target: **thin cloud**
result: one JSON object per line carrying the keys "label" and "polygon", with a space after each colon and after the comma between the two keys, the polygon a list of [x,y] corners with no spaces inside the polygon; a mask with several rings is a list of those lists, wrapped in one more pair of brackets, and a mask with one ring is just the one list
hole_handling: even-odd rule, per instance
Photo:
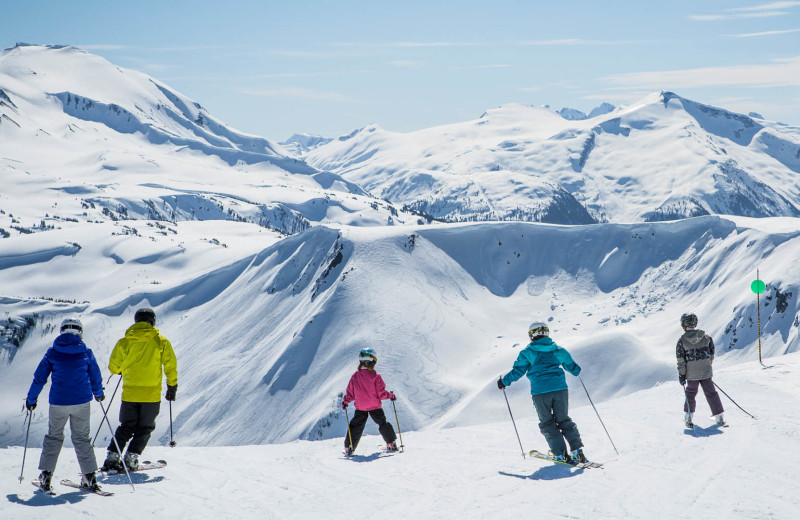
{"label": "thin cloud", "polygon": [[772,63],[761,65],[744,65],[724,67],[712,67],[665,71],[653,71],[613,75],[600,78],[600,80],[613,85],[626,88],[645,89],[670,89],[734,85],[743,85],[757,87],[800,86],[800,56],[778,60]]}
{"label": "thin cloud", "polygon": [[775,2],[753,6],[726,9],[723,14],[697,15],[691,15],[687,18],[697,21],[712,21],[757,18],[764,18],[789,15],[791,13],[781,10],[800,6],[800,1],[785,1],[783,2]]}
{"label": "thin cloud", "polygon": [[241,94],[263,97],[271,97],[294,98],[334,102],[345,103],[358,103],[359,101],[336,92],[326,91],[319,91],[298,87],[283,87],[276,89],[246,89],[240,90]]}
{"label": "thin cloud", "polygon": [[796,1],[790,1],[788,2],[776,2],[755,6],[735,8],[728,9],[728,11],[769,11],[794,7],[800,6],[800,2]]}
{"label": "thin cloud", "polygon": [[790,29],[788,30],[778,30],[750,33],[737,34],[729,35],[730,37],[739,38],[744,38],[759,37],[780,35],[793,33],[800,32],[800,29]]}
{"label": "thin cloud", "polygon": [[690,15],[688,18],[695,21],[712,21],[727,20],[774,17],[789,15],[790,13],[783,11],[769,11],[767,12],[757,12],[737,14],[698,15]]}

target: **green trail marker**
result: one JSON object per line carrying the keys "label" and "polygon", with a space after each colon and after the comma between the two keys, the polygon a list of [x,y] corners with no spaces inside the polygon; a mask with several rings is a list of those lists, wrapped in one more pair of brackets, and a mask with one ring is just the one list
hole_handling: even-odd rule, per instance
{"label": "green trail marker", "polygon": [[765,292],[766,286],[764,282],[760,280],[760,276],[759,269],[757,269],[757,278],[751,284],[751,288],[752,292],[756,294],[757,298],[757,305],[758,327],[758,344],[759,362],[763,365],[761,353],[761,332],[760,309],[760,294]]}

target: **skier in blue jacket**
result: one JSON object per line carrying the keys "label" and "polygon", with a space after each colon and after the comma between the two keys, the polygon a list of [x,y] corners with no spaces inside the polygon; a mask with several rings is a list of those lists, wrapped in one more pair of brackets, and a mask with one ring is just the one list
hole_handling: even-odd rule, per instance
{"label": "skier in blue jacket", "polygon": [[82,475],[81,486],[93,490],[99,490],[95,473],[98,467],[90,436],[90,404],[93,397],[98,401],[105,399],[101,373],[93,353],[82,341],[83,326],[80,320],[71,318],[63,321],[60,328],[61,333],[47,351],[36,369],[26,400],[26,408],[30,411],[36,408],[38,397],[52,373],[52,382],[49,394],[49,429],[44,438],[39,467],[40,471],[39,484],[44,491],[50,491],[52,477],[64,439],[64,427],[69,419],[73,445],[77,455]]}
{"label": "skier in blue jacket", "polygon": [[[503,389],[526,374],[530,381],[532,398],[539,420],[539,428],[547,441],[552,455],[558,460],[568,462],[586,462],[583,446],[577,426],[568,416],[568,388],[563,368],[575,376],[579,375],[581,369],[566,350],[558,346],[549,336],[549,328],[544,322],[535,322],[530,325],[528,332],[531,342],[518,356],[511,371],[497,381],[498,388]],[[566,442],[569,442],[570,452],[567,452]]]}

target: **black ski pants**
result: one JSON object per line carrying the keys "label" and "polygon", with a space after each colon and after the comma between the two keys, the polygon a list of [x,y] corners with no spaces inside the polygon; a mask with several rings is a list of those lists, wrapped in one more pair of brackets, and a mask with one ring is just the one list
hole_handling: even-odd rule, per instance
{"label": "black ski pants", "polygon": [[[119,418],[120,424],[115,433],[115,437],[120,449],[124,451],[126,444],[131,441],[126,451],[139,455],[143,452],[155,427],[155,421],[160,411],[160,402],[150,403],[141,403],[121,401]],[[112,438],[108,451],[117,452],[116,444]]]}
{"label": "black ski pants", "polygon": [[371,417],[378,426],[380,433],[387,444],[395,441],[397,437],[392,426],[387,420],[384,412],[382,408],[368,411],[356,410],[352,419],[349,424],[350,434],[345,437],[344,442],[345,449],[350,446],[350,436],[352,436],[353,450],[357,447],[367,422],[367,418]]}

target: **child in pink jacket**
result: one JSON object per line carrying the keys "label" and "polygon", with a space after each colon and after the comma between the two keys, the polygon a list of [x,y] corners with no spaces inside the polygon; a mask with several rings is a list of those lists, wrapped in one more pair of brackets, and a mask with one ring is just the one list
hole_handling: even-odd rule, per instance
{"label": "child in pink jacket", "polygon": [[397,397],[392,393],[386,390],[384,380],[374,369],[377,359],[372,348],[365,348],[360,351],[358,368],[349,381],[342,404],[342,409],[346,409],[349,402],[354,401],[356,410],[353,418],[349,424],[349,431],[344,440],[345,454],[349,456],[353,453],[358,444],[369,415],[378,425],[379,431],[386,443],[387,451],[397,451],[398,447],[395,441],[397,437],[391,424],[386,420],[381,401],[387,399],[394,401]]}

